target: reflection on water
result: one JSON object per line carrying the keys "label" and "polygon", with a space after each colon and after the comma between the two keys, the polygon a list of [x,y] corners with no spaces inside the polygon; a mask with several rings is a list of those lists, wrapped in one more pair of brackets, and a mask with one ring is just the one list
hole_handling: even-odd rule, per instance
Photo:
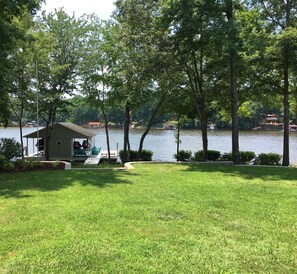
{"label": "reflection on water", "polygon": [[[253,151],[257,154],[262,153],[267,153],[272,152],[282,154],[282,148],[283,136],[282,132],[274,131],[245,131],[240,133],[240,150],[245,151]],[[153,151],[153,159],[161,161],[174,161],[173,154],[176,153],[176,146],[175,137],[176,131],[172,130],[151,130],[147,136],[144,143],[144,148]],[[231,152],[232,147],[231,140],[231,131],[209,131],[208,140],[210,150],[218,150],[223,153],[226,152]],[[180,149],[195,151],[202,149],[201,131],[195,130],[183,130],[181,133],[181,140]],[[111,149],[123,148],[123,129],[110,129],[110,137]],[[297,162],[297,132],[290,132],[290,162],[293,163]],[[91,129],[98,134],[95,137],[95,144],[103,149],[106,149],[106,139],[104,129]],[[130,137],[131,149],[138,149],[139,141],[143,131],[135,129],[130,131]],[[14,137],[19,141],[20,140],[18,128],[8,128],[6,129],[0,128],[0,138],[5,137],[9,138]],[[27,134],[36,130],[36,128],[23,128],[23,135]]]}

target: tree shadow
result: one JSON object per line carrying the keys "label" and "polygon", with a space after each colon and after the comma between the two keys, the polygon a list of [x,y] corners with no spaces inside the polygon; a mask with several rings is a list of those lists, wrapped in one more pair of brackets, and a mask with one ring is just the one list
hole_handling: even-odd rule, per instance
{"label": "tree shadow", "polygon": [[[35,190],[45,192],[56,191],[73,186],[75,184],[80,184],[85,186],[90,185],[100,188],[110,187],[117,184],[131,184],[131,181],[127,177],[128,175],[126,170],[103,170],[105,171],[96,170],[92,171],[80,169],[82,170],[54,171],[38,171],[15,173],[11,173],[1,174],[0,191],[0,197],[11,198],[25,198],[31,196],[23,193],[27,190]],[[133,174],[129,174],[129,176]]]}
{"label": "tree shadow", "polygon": [[206,163],[204,164],[185,164],[187,167],[186,172],[192,172],[190,171],[199,172],[208,172],[206,173],[214,172],[218,172],[229,175],[234,176],[239,176],[247,180],[260,179],[264,181],[274,181],[281,180],[296,181],[297,184],[297,168],[284,167],[250,166],[240,166],[217,164]]}

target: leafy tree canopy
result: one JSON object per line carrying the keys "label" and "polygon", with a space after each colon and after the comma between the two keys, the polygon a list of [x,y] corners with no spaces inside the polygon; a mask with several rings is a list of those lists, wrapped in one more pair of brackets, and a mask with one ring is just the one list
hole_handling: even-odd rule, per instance
{"label": "leafy tree canopy", "polygon": [[15,17],[19,17],[22,13],[27,12],[31,13],[33,15],[39,8],[42,0],[2,0],[0,3],[0,121],[4,121],[5,124],[7,124],[10,113],[8,107],[8,95],[7,86],[9,85],[9,81],[8,77],[10,73],[8,72],[11,68],[9,57],[12,49],[16,46],[14,42],[18,39],[24,39],[24,34],[23,30],[18,27],[13,20]]}

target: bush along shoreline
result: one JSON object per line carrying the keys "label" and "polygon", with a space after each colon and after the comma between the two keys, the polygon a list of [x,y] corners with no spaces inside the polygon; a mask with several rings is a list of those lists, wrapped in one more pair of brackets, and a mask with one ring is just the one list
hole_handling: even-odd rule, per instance
{"label": "bush along shoreline", "polygon": [[31,171],[44,170],[64,170],[65,168],[65,164],[64,162],[54,161],[21,161],[23,160],[9,161],[3,160],[3,158],[0,154],[0,172],[12,172],[10,173],[17,172]]}
{"label": "bush along shoreline", "polygon": [[[248,165],[259,165],[280,166],[281,164],[282,156],[278,154],[274,153],[262,153],[258,155],[251,151],[240,151],[240,160],[241,164]],[[201,149],[193,154],[191,150],[180,150],[177,154],[172,155],[178,162],[203,162],[203,152]],[[208,150],[208,162],[217,161],[232,161],[232,152],[220,154],[222,153],[220,151],[212,150]]]}
{"label": "bush along shoreline", "polygon": [[22,171],[45,170],[65,170],[65,163],[61,162],[51,161],[25,161],[21,159],[22,153],[22,149],[20,144],[13,138],[0,138],[0,172],[18,172]]}
{"label": "bush along shoreline", "polygon": [[[131,150],[129,151],[130,157],[130,161],[152,161],[153,152],[149,150],[142,150],[140,153],[136,150]],[[125,157],[125,153],[122,149],[119,153],[120,158],[122,163],[124,162]]]}

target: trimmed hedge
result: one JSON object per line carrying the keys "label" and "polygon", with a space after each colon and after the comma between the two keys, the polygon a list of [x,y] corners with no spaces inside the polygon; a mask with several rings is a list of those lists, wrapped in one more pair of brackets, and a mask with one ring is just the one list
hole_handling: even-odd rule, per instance
{"label": "trimmed hedge", "polygon": [[254,152],[250,151],[240,151],[240,161],[242,164],[246,164],[251,162],[254,158],[255,160],[256,154]]}
{"label": "trimmed hedge", "polygon": [[[280,161],[282,157],[281,155],[274,153],[269,153],[267,154],[263,153],[259,154],[256,158],[256,156],[255,152],[251,151],[240,151],[240,160],[242,164],[247,164],[252,162],[255,165],[280,165]],[[204,151],[200,150],[194,153],[194,157],[192,157],[192,152],[189,150],[180,150],[178,154],[174,154],[174,158],[178,161],[194,161],[199,162],[203,161],[203,152]],[[232,153],[226,153],[222,154],[218,151],[214,150],[209,150],[208,153],[208,160],[211,161],[218,161],[216,160],[225,161],[232,161]]]}
{"label": "trimmed hedge", "polygon": [[178,161],[182,161],[182,162],[186,161],[190,161],[192,157],[192,152],[189,150],[180,150],[178,153],[173,155],[176,160]]}
{"label": "trimmed hedge", "polygon": [[282,157],[281,155],[274,153],[260,153],[256,158],[254,162],[255,165],[280,165],[280,161]]}
{"label": "trimmed hedge", "polygon": [[[254,152],[250,151],[240,151],[240,162],[243,164],[245,164],[250,163],[254,158],[255,160],[256,154]],[[220,160],[227,161],[232,161],[232,154],[231,152],[229,153],[224,153],[220,158]]]}
{"label": "trimmed hedge", "polygon": [[[207,152],[208,160],[210,161],[214,161],[219,160],[219,159],[221,155],[220,151],[212,150],[208,150]],[[199,161],[203,161],[203,150],[200,150],[194,153],[194,161],[201,162]]]}
{"label": "trimmed hedge", "polygon": [[[142,150],[140,154],[139,154],[137,150],[130,150],[130,161],[152,161],[153,152],[149,150]],[[122,164],[124,161],[124,150],[121,150],[119,153]]]}
{"label": "trimmed hedge", "polygon": [[3,157],[0,157],[0,171],[3,172],[19,172],[24,171],[45,170],[64,170],[65,168],[65,163],[61,162],[50,161],[46,162],[32,161],[27,161],[23,162],[22,160],[18,160],[14,162],[5,160],[6,161],[1,161]]}
{"label": "trimmed hedge", "polygon": [[140,157],[141,161],[152,161],[153,152],[149,150],[142,150],[139,157]]}

